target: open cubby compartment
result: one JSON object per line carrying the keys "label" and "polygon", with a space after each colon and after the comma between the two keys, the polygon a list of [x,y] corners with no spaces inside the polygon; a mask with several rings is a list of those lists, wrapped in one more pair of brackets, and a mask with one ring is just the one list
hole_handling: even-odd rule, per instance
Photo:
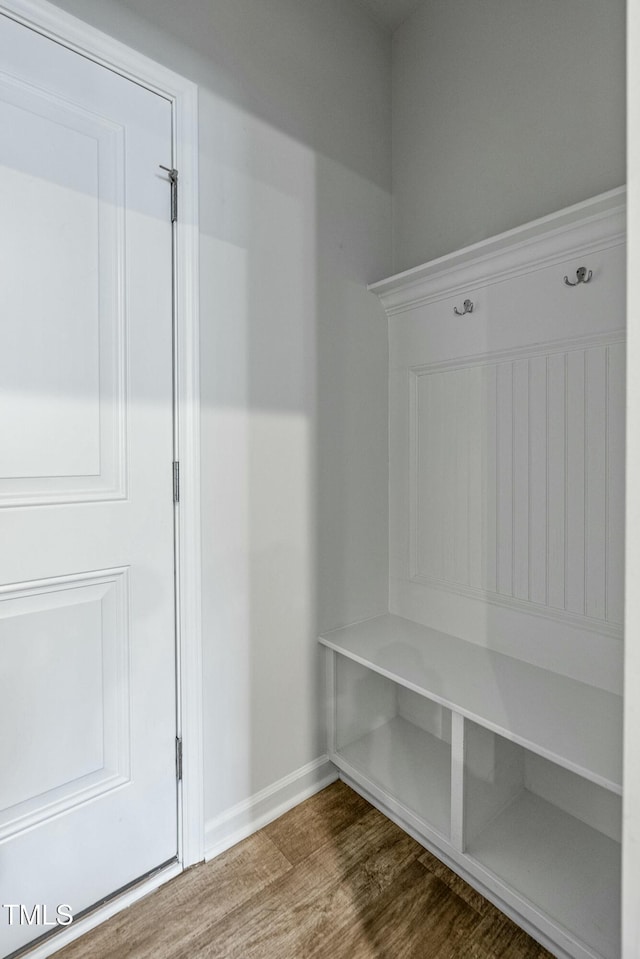
{"label": "open cubby compartment", "polygon": [[533,907],[569,933],[568,939],[586,945],[586,952],[577,946],[575,955],[593,955],[614,959],[620,955],[621,800],[620,796],[472,722],[465,721],[464,828],[466,854]]}
{"label": "open cubby compartment", "polygon": [[340,768],[384,801],[403,807],[428,828],[446,839],[450,836],[451,812],[451,711],[366,667],[338,654],[335,658],[335,752],[332,758]]}

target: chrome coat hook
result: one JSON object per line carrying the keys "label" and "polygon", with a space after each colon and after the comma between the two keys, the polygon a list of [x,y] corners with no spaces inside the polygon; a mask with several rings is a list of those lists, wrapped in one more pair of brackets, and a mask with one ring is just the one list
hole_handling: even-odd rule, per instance
{"label": "chrome coat hook", "polygon": [[587,267],[581,266],[576,270],[576,282],[569,281],[568,276],[565,275],[564,282],[566,285],[574,287],[580,284],[586,284],[592,279],[592,270],[587,271]]}
{"label": "chrome coat hook", "polygon": [[473,313],[474,305],[470,299],[466,299],[463,304],[463,310],[461,311],[456,307],[454,307],[454,313],[459,316],[462,316],[469,313]]}

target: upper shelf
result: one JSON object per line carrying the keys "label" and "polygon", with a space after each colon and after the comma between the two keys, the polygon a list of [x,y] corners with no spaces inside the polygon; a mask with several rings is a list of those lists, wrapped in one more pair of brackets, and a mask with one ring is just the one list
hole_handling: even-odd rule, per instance
{"label": "upper shelf", "polygon": [[395,615],[389,614],[324,634],[319,640],[323,645],[435,701],[612,791],[621,794],[622,770],[622,700],[619,696],[440,632]]}
{"label": "upper shelf", "polygon": [[626,188],[620,187],[501,234],[486,239],[370,285],[368,289],[378,296],[388,316],[404,312],[423,302],[441,298],[466,287],[470,288],[479,283],[483,286],[529,272],[534,268],[563,262],[567,256],[583,256],[603,248],[623,243],[626,237]]}

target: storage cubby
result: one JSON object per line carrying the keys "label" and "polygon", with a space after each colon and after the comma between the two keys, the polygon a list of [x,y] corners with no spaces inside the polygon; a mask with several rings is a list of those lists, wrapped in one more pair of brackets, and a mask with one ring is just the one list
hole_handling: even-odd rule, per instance
{"label": "storage cubby", "polygon": [[448,709],[345,657],[336,657],[335,695],[335,758],[344,770],[360,779],[366,785],[391,796],[423,822],[445,838],[450,834],[451,775],[451,714]]}
{"label": "storage cubby", "polygon": [[437,854],[562,959],[615,959],[619,954],[621,799],[621,697],[392,616],[384,616],[323,635],[320,640],[326,650],[331,698],[330,757],[350,781],[398,823],[409,829]]}
{"label": "storage cubby", "polygon": [[468,720],[465,724],[464,805],[465,815],[465,853],[532,905],[606,959],[616,959],[620,951],[619,930],[621,851],[621,797]]}

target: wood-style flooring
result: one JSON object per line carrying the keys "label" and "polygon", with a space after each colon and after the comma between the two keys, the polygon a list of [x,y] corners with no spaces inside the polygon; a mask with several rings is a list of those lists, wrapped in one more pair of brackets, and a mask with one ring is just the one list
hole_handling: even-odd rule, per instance
{"label": "wood-style flooring", "polygon": [[214,860],[190,870],[56,954],[55,959],[250,959],[551,959],[551,955],[406,834],[340,781],[334,784]]}

